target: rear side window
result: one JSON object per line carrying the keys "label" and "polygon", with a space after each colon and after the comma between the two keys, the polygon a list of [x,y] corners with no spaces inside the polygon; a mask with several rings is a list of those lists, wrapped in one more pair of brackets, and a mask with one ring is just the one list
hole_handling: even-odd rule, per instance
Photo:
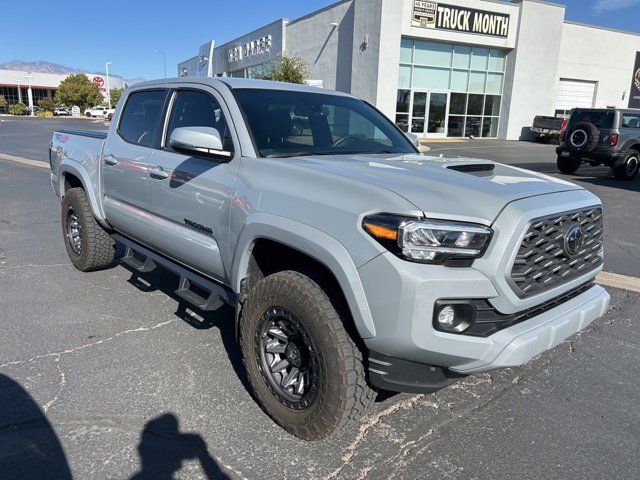
{"label": "rear side window", "polygon": [[624,113],[622,116],[622,128],[627,128],[640,129],[640,114]]}
{"label": "rear side window", "polygon": [[152,91],[144,91],[132,93],[128,98],[122,113],[118,131],[120,135],[126,142],[147,147],[152,147],[156,142],[156,138],[157,127],[166,95],[166,91],[162,90],[156,90]]}
{"label": "rear side window", "polygon": [[583,122],[588,122],[593,124],[600,129],[608,129],[613,128],[613,124],[615,115],[615,112],[611,110],[584,110],[576,109],[571,116],[571,124],[575,124]]}

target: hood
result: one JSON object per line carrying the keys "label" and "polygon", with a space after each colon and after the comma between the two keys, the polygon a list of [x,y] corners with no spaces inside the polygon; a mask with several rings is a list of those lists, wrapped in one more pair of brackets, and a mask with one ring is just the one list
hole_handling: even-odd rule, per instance
{"label": "hood", "polygon": [[427,217],[476,222],[491,225],[507,204],[520,199],[566,191],[582,189],[574,184],[538,173],[485,160],[460,158],[450,159],[415,154],[411,155],[370,155],[312,156],[285,158],[281,162],[294,163],[298,166],[369,183],[390,190],[403,197],[422,211]]}

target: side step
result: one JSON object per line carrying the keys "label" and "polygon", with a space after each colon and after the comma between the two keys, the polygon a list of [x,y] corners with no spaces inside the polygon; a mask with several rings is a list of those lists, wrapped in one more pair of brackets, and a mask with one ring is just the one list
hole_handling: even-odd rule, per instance
{"label": "side step", "polygon": [[112,239],[126,246],[126,252],[122,262],[138,272],[143,273],[153,271],[158,265],[180,276],[179,286],[174,294],[203,311],[210,311],[215,310],[225,303],[235,307],[237,300],[235,293],[223,285],[190,270],[177,263],[146,248],[134,241],[119,234],[113,234]]}

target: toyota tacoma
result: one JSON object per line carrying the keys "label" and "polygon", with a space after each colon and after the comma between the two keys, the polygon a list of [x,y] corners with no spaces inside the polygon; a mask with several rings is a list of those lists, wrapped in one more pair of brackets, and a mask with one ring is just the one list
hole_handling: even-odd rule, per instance
{"label": "toyota tacoma", "polygon": [[56,130],[50,146],[51,184],[61,200],[61,220],[66,249],[73,265],[81,271],[99,270],[115,264],[117,243],[124,245],[121,261],[136,273],[161,267],[177,274],[175,296],[203,311],[218,309],[224,302],[234,307],[237,338],[255,398],[267,414],[289,432],[308,441],[323,438],[362,415],[379,390],[398,392],[434,392],[465,376],[494,369],[521,365],[586,327],[606,311],[610,295],[593,281],[603,265],[603,211],[599,199],[579,186],[544,175],[484,160],[436,158],[419,154],[414,143],[373,106],[352,96],[313,87],[234,78],[183,78],[143,83],[128,89],[120,99],[108,132]]}

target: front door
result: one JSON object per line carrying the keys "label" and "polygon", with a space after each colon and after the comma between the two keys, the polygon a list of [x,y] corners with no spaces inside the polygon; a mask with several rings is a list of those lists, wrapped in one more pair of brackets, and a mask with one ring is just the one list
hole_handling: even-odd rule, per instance
{"label": "front door", "polygon": [[168,146],[172,131],[180,127],[212,127],[218,130],[223,141],[225,150],[233,150],[233,145],[226,122],[229,115],[221,106],[222,100],[213,89],[179,89],[173,93],[166,131],[163,135],[162,148],[154,152],[153,163],[149,173],[149,189],[151,221],[149,225],[151,246],[169,255],[176,260],[204,274],[222,281],[228,281],[223,262],[229,248],[229,220],[234,181],[238,169],[239,157],[224,160],[207,157],[192,156],[177,152]]}
{"label": "front door", "polygon": [[449,92],[431,91],[413,90],[411,100],[411,119],[410,123],[412,132],[424,138],[445,138],[447,135],[447,121],[449,106]]}

